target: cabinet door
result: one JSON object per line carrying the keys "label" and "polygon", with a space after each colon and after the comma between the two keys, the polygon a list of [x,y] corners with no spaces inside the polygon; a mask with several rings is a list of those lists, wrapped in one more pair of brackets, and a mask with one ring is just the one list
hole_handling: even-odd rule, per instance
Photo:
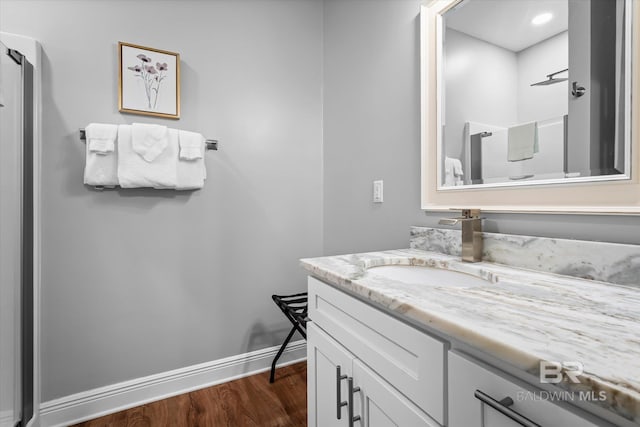
{"label": "cabinet door", "polygon": [[313,322],[337,341],[345,346],[351,353],[391,384],[405,396],[439,422],[444,425],[444,393],[446,348],[444,343],[393,317],[379,309],[371,306],[313,277],[309,277],[309,315]]}
{"label": "cabinet door", "polygon": [[[345,404],[338,409],[338,402],[347,402],[347,377],[352,377],[352,367],[353,357],[350,353],[312,322],[308,322],[307,327],[307,351],[308,427],[318,427],[349,426],[348,419],[348,408]],[[340,374],[344,378],[338,378],[338,369]]]}
{"label": "cabinet door", "polygon": [[355,359],[353,366],[354,390],[359,386],[359,391],[354,392],[354,416],[360,416],[360,425],[370,427],[404,426],[419,427],[423,426],[430,427],[439,427],[438,423],[432,419],[413,403],[360,361]]}

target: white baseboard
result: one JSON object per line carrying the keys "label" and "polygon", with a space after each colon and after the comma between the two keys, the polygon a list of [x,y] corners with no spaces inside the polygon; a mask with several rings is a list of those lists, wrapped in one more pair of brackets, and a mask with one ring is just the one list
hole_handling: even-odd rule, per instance
{"label": "white baseboard", "polygon": [[13,426],[16,420],[15,417],[15,412],[12,410],[3,410],[5,411],[0,411],[0,426]]}
{"label": "white baseboard", "polygon": [[[272,361],[280,346],[268,348],[196,365],[132,380],[71,395],[45,402],[40,405],[40,423],[41,427],[65,426],[92,419],[151,402],[244,377],[269,370]],[[306,344],[303,339],[289,344],[279,360],[278,366],[284,366],[306,359]]]}

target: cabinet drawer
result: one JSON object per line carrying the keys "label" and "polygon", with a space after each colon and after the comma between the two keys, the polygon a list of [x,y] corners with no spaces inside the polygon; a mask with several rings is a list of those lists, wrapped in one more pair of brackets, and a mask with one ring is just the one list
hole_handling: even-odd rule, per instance
{"label": "cabinet drawer", "polygon": [[444,366],[446,351],[444,343],[339,290],[309,276],[309,316],[313,323],[321,328],[343,345],[352,353],[438,422],[444,424]]}
{"label": "cabinet drawer", "polygon": [[450,351],[448,358],[449,380],[448,400],[449,410],[449,427],[516,427],[520,425],[507,416],[483,402],[476,395],[476,389],[485,394],[478,396],[486,400],[488,396],[497,402],[509,396],[514,402],[508,407],[536,424],[545,427],[553,426],[574,427],[593,427],[610,425],[601,421],[590,421],[548,400],[537,398],[543,395],[533,393],[533,388],[520,385],[518,380],[511,378],[505,373],[488,369],[464,356]]}

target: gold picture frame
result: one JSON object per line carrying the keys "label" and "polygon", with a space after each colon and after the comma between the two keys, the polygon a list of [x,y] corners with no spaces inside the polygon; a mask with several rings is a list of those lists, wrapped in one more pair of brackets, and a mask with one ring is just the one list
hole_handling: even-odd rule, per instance
{"label": "gold picture frame", "polygon": [[180,119],[180,57],[178,53],[122,42],[118,42],[119,65],[118,106],[120,113],[128,113],[175,119]]}

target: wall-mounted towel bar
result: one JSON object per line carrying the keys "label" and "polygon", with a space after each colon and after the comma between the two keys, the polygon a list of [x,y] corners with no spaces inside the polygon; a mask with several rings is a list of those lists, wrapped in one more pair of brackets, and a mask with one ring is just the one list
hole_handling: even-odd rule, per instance
{"label": "wall-mounted towel bar", "polygon": [[[218,150],[218,140],[208,139],[205,141],[206,147],[209,150]],[[81,128],[80,130],[79,128],[80,139],[84,141],[85,139],[86,141],[86,134],[85,129]]]}

